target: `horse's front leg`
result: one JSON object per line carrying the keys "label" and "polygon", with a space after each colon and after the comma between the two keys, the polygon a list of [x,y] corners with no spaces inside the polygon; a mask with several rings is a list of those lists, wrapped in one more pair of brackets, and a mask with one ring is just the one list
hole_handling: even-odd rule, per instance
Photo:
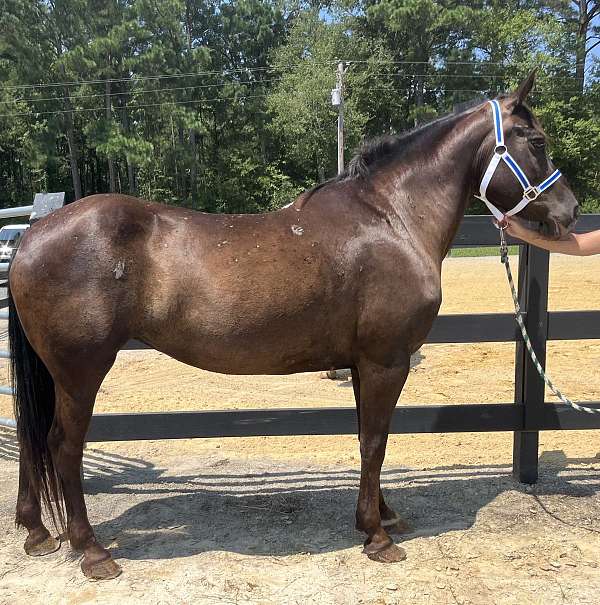
{"label": "horse's front leg", "polygon": [[[388,533],[397,534],[406,533],[410,528],[407,522],[402,519],[386,502],[380,484],[379,491],[379,508],[382,525]],[[358,436],[360,441],[360,412],[361,408],[360,389],[360,378],[358,368],[354,367],[352,370],[352,382],[357,412],[358,428],[359,426]],[[357,529],[362,530],[364,529],[357,524]]]}
{"label": "horse's front leg", "polygon": [[363,550],[371,559],[383,562],[398,562],[406,557],[405,551],[394,544],[382,525],[381,505],[385,507],[383,511],[387,509],[380,490],[380,479],[381,467],[384,459],[391,418],[396,404],[409,372],[409,356],[405,355],[394,367],[384,367],[365,361],[358,364],[358,371],[360,378],[360,432],[361,476],[357,510],[357,527],[366,532],[367,536]]}

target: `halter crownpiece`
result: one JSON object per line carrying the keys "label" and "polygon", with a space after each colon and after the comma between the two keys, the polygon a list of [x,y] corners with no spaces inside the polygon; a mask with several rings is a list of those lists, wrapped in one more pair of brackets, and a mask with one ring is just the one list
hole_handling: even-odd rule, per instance
{"label": "halter crownpiece", "polygon": [[[488,102],[492,108],[494,123],[494,131],[496,143],[494,153],[484,174],[480,186],[479,195],[474,196],[484,202],[496,220],[501,224],[507,217],[515,215],[522,210],[530,203],[538,198],[543,192],[554,184],[561,177],[561,172],[557,169],[538,186],[532,186],[524,172],[514,158],[510,155],[505,144],[502,117],[500,105],[496,99]],[[523,197],[517,205],[504,213],[488,200],[486,194],[487,189],[501,161],[506,164],[517,178],[523,189]]]}

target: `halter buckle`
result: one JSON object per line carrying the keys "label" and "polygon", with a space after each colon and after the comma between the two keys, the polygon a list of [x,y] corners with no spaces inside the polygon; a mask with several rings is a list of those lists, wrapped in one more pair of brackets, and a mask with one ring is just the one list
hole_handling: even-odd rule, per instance
{"label": "halter buckle", "polygon": [[531,202],[537,199],[541,194],[541,192],[538,187],[534,186],[531,186],[524,190],[524,198],[525,198],[530,202]]}
{"label": "halter buckle", "polygon": [[503,144],[498,144],[495,148],[495,153],[500,156],[504,156],[507,152],[507,147]]}

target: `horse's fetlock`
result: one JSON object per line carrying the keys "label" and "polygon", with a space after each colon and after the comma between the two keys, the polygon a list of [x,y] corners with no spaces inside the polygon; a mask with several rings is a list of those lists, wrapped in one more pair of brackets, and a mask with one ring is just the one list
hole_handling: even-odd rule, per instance
{"label": "horse's fetlock", "polygon": [[18,503],[17,506],[15,520],[17,525],[32,529],[41,523],[40,511],[38,506],[28,503]]}
{"label": "horse's fetlock", "polygon": [[356,527],[360,530],[369,533],[376,531],[381,525],[381,518],[379,512],[368,509],[363,509],[359,506],[356,512]]}
{"label": "horse's fetlock", "polygon": [[95,536],[91,527],[88,523],[81,521],[71,521],[68,525],[67,533],[72,547],[76,550],[82,551],[96,543]]}

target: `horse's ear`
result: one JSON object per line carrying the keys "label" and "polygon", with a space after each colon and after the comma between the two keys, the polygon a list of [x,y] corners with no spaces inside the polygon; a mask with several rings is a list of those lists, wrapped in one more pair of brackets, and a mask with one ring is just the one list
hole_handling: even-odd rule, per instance
{"label": "horse's ear", "polygon": [[508,98],[508,104],[509,109],[513,110],[517,107],[523,104],[533,87],[535,82],[537,68],[534,68],[526,78],[521,83],[518,87]]}

